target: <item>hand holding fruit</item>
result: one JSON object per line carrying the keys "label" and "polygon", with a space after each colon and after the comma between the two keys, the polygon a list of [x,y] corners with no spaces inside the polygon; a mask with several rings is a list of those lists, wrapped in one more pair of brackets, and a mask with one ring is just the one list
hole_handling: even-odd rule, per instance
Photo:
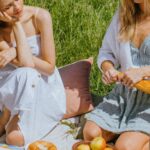
{"label": "hand holding fruit", "polygon": [[134,85],[135,84],[143,79],[144,75],[142,71],[138,68],[131,68],[129,69],[123,73],[122,80],[122,84],[123,84],[128,87],[133,87]]}
{"label": "hand holding fruit", "polygon": [[[135,85],[131,85],[129,86],[133,86],[139,90],[144,92],[148,94],[150,94],[150,80],[144,80],[144,79],[140,81],[134,84]],[[123,76],[124,78],[124,73],[119,73],[118,77],[119,75],[121,79]]]}
{"label": "hand holding fruit", "polygon": [[104,72],[103,72],[102,76],[102,80],[104,84],[110,84],[115,82],[119,80],[118,78],[119,76],[118,77],[119,72],[120,71],[118,71],[114,68],[112,68],[108,70]]}

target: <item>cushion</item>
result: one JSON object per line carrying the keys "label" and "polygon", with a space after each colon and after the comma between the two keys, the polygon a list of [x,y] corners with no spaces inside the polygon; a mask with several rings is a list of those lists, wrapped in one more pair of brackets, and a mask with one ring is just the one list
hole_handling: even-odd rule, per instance
{"label": "cushion", "polygon": [[70,64],[61,68],[59,68],[59,71],[62,78],[63,83],[65,88],[67,103],[67,111],[65,115],[64,114],[64,118],[68,118],[76,116],[90,111],[93,109],[92,97],[90,93],[89,86],[89,81],[91,66],[93,62],[93,58],[91,56],[89,59],[81,60],[76,62],[72,64]]}

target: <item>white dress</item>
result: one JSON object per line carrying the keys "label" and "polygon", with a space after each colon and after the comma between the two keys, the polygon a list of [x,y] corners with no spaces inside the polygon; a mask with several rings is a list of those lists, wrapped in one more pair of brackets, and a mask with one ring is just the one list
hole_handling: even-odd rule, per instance
{"label": "white dress", "polygon": [[[22,67],[18,68],[10,64],[4,68],[0,70],[0,99],[1,109],[4,104],[11,112],[11,117],[19,113],[19,120],[18,124],[23,135],[24,136],[25,144],[26,145],[36,140],[42,139],[47,134],[51,131],[62,118],[66,111],[66,97],[64,87],[60,76],[56,67],[53,74],[49,76],[41,75],[37,70],[27,67]],[[40,54],[40,35],[36,35],[27,38],[28,43],[31,48],[34,55],[39,56]]]}

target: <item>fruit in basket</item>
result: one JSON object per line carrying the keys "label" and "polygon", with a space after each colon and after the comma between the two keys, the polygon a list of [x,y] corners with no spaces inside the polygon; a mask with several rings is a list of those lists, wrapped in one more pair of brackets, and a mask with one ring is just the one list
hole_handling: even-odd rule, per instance
{"label": "fruit in basket", "polygon": [[90,145],[91,149],[94,150],[104,150],[106,147],[106,142],[104,138],[100,136],[95,138],[91,141]]}
{"label": "fruit in basket", "polygon": [[31,143],[28,148],[28,150],[46,150],[44,149],[49,150],[57,150],[56,146],[53,144],[49,142],[45,141],[38,141]]}
{"label": "fruit in basket", "polygon": [[77,149],[78,150],[90,150],[90,146],[86,144],[82,144],[78,146]]}

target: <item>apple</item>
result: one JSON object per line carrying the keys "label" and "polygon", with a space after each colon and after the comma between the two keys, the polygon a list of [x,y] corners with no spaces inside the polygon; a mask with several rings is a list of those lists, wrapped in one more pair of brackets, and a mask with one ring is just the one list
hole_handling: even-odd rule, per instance
{"label": "apple", "polygon": [[106,142],[104,138],[100,136],[95,138],[91,141],[90,145],[91,149],[94,150],[104,150],[106,147]]}
{"label": "apple", "polygon": [[90,150],[90,146],[86,144],[82,144],[78,146],[77,149],[78,150]]}

